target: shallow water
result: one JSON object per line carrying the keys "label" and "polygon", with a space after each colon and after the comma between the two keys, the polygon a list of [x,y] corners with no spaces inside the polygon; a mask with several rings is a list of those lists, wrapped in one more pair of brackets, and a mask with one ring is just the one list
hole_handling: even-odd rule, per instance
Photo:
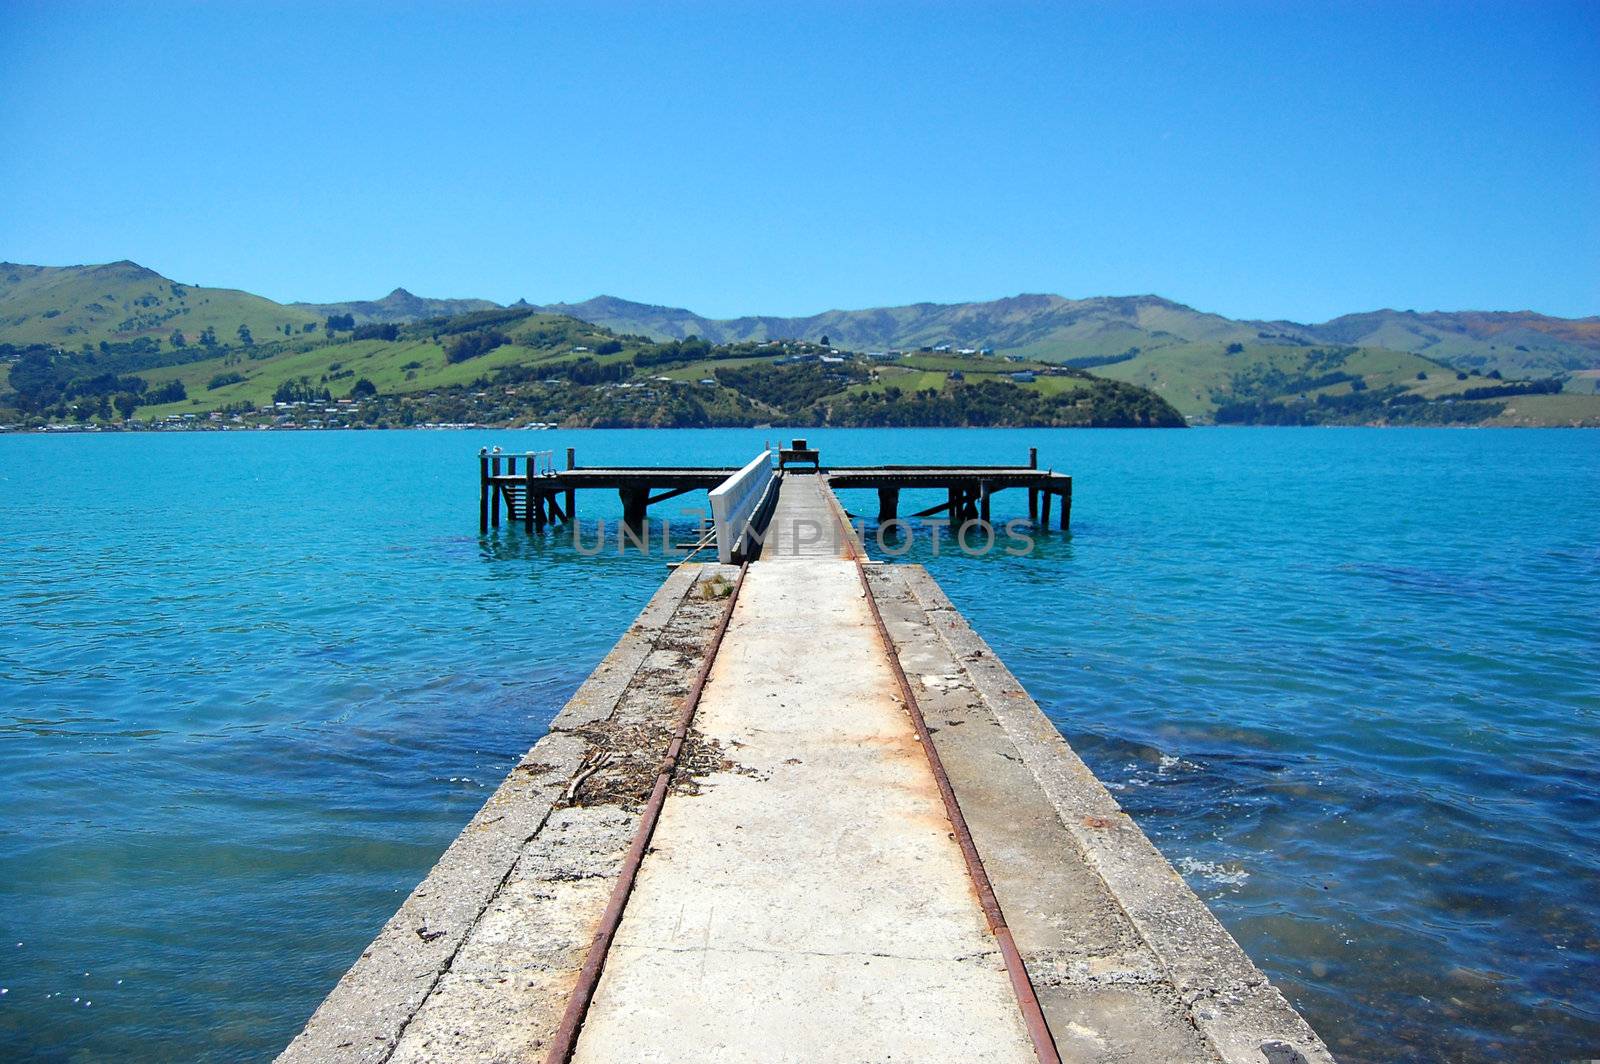
{"label": "shallow water", "polygon": [[[809,432],[831,462],[1020,461],[1029,446],[1076,479],[1072,536],[1042,536],[1033,555],[969,557],[919,531],[912,546],[1097,772],[1344,1060],[1557,1060],[1593,1056],[1600,1042],[1600,859],[1595,840],[1600,772],[1600,433],[1289,429],[1170,432],[906,430]],[[266,1060],[279,1049],[636,613],[665,575],[659,558],[578,555],[557,537],[476,536],[476,448],[576,447],[586,463],[737,463],[772,432],[652,432],[212,434],[0,439],[0,1057],[23,1060]],[[617,502],[584,492],[581,517],[617,517]],[[1018,514],[1024,500],[1000,495],[996,519]],[[847,505],[871,513],[872,493],[843,493]]]}

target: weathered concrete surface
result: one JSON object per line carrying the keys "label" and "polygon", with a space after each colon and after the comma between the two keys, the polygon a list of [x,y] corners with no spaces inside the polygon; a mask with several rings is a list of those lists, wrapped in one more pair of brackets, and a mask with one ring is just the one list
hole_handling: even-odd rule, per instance
{"label": "weathered concrete surface", "polygon": [[730,566],[690,566],[676,571],[552,723],[551,732],[532,748],[330,993],[303,1030],[277,1059],[284,1064],[336,1061],[531,1059],[556,1025],[625,850],[637,826],[641,776],[653,777],[677,709],[724,606],[721,599],[705,593],[707,580],[734,575]]}
{"label": "weathered concrete surface", "polygon": [[1064,1059],[1094,1061],[1225,1061],[1231,1064],[1329,1063],[1331,1054],[1086,767],[1016,680],[919,565],[870,568],[869,582],[925,716]]}
{"label": "weathered concrete surface", "polygon": [[989,933],[924,752],[897,697],[895,681],[852,563],[823,557],[752,566],[696,716],[696,731],[723,753],[723,766],[699,780],[699,794],[669,797],[586,1020],[574,1060],[581,1062],[652,1061],[1033,1061],[1034,1056],[995,941]]}
{"label": "weathered concrete surface", "polygon": [[[753,564],[578,1044],[577,1061],[758,1060],[882,1061],[1033,1060],[1019,1011],[907,714],[823,480],[786,476],[761,562]],[[1327,1064],[1330,1054],[1120,808],[920,566],[868,567],[870,584],[1065,1061]],[[557,1026],[627,849],[679,707],[724,607],[731,567],[681,567],[329,996],[279,1061],[536,1062]]]}

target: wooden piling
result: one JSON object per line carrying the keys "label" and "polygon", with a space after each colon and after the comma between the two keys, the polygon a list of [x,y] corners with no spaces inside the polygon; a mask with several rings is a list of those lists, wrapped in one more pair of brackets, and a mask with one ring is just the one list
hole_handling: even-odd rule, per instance
{"label": "wooden piling", "polygon": [[1039,492],[1037,488],[1027,488],[1028,500],[1028,516],[1031,523],[1037,524],[1038,520],[1038,501]]}
{"label": "wooden piling", "polygon": [[619,493],[624,511],[624,524],[635,530],[642,528],[646,517],[649,491],[647,487],[621,487]]}
{"label": "wooden piling", "polygon": [[501,454],[498,447],[492,451],[490,461],[492,481],[491,520],[491,527],[498,529],[500,525],[501,490],[498,478],[501,472]]}
{"label": "wooden piling", "polygon": [[1029,463],[1028,468],[1033,469],[1037,469],[1038,467],[1037,462],[1038,452],[1036,447],[1029,447]]}
{"label": "wooden piling", "polygon": [[979,486],[980,510],[979,519],[986,524],[991,522],[991,498],[992,494],[989,484],[985,482]]}
{"label": "wooden piling", "polygon": [[489,511],[490,489],[488,449],[480,447],[480,534],[487,533],[489,526]]}
{"label": "wooden piling", "polygon": [[1042,491],[1041,508],[1040,527],[1047,530],[1050,522],[1051,502],[1054,493],[1048,490]]}
{"label": "wooden piling", "polygon": [[1072,499],[1072,488],[1069,479],[1061,495],[1060,528],[1063,532],[1069,530]]}
{"label": "wooden piling", "polygon": [[[575,489],[569,487],[566,492],[566,503],[563,521],[569,524],[573,523],[575,519],[576,507],[575,508],[576,494]],[[575,454],[575,448],[570,447],[566,448],[566,469],[571,470],[576,469]]]}
{"label": "wooden piling", "polygon": [[536,465],[534,454],[530,452],[526,454],[526,461],[524,475],[525,490],[524,497],[524,532],[534,532],[534,520],[532,507],[535,491],[534,482],[534,476]]}
{"label": "wooden piling", "polygon": [[900,489],[896,487],[881,487],[877,489],[879,501],[878,520],[880,524],[897,519]]}

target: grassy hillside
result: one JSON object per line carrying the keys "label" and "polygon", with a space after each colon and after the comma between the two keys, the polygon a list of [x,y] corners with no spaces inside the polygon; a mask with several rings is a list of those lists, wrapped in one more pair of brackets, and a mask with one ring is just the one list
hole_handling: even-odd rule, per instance
{"label": "grassy hillside", "polygon": [[[1193,344],[1160,349],[1095,369],[1100,375],[1150,388],[1177,407],[1192,421],[1254,423],[1570,425],[1593,423],[1600,415],[1600,401],[1593,378],[1506,379],[1495,369],[1488,374],[1457,369],[1422,356],[1383,348],[1257,344],[1217,345]],[[1530,394],[1554,390],[1565,394]]]}
{"label": "grassy hillside", "polygon": [[[1310,348],[1298,346],[1246,343],[1233,350],[1226,344],[1179,344],[1142,353],[1131,359],[1094,368],[1098,375],[1151,388],[1187,416],[1199,420],[1210,420],[1220,405],[1245,398],[1272,398],[1331,390],[1350,390],[1350,381],[1325,381],[1330,375],[1343,374],[1362,379],[1368,388],[1399,386],[1408,389],[1455,380],[1456,371],[1431,360],[1412,354],[1373,348]],[[1428,374],[1428,381],[1417,380],[1417,373]]]}
{"label": "grassy hillside", "polygon": [[[937,356],[961,359],[978,384],[1005,380],[1006,364],[976,357],[990,351],[1043,371],[1053,364],[1089,370],[1104,378],[1151,388],[1193,420],[1210,421],[1223,408],[1249,402],[1330,400],[1365,390],[1430,403],[1449,399],[1452,373],[1561,379],[1564,391],[1581,397],[1593,390],[1589,372],[1600,371],[1600,318],[1562,319],[1527,313],[1385,311],[1348,315],[1320,324],[1236,321],[1154,296],[1067,299],[1053,295],[1024,295],[985,302],[910,305],[792,317],[708,319],[687,310],[602,297],[581,303],[503,308],[482,299],[425,299],[398,288],[381,300],[284,305],[243,292],[179,284],[128,261],[105,265],[58,268],[0,264],[0,345],[46,344],[71,353],[98,353],[98,373],[135,374],[171,366],[171,374],[146,375],[156,389],[177,379],[195,410],[269,399],[285,379],[339,382],[358,370],[384,393],[459,386],[471,374],[448,367],[441,345],[416,325],[477,314],[511,314],[524,332],[556,320],[582,320],[593,336],[619,335],[631,345],[699,337],[724,346],[790,340],[864,352],[907,352],[908,358],[876,367],[869,381],[850,385],[865,395],[897,389],[903,394],[944,386],[954,365],[928,362]],[[404,326],[413,348],[399,353],[387,346],[350,350],[351,366],[326,367],[340,358],[308,354],[326,343],[350,343],[349,331],[325,337],[330,319],[350,326]],[[549,346],[529,345],[514,329],[508,348],[473,364],[491,371],[555,357]],[[1052,374],[1026,386],[1043,396],[1084,389],[1069,374]],[[678,366],[666,373],[668,382],[698,381],[701,368]],[[1370,403],[1349,401],[1340,416],[1377,416]],[[242,379],[206,387],[233,372]],[[1542,402],[1531,409],[1566,409]]]}
{"label": "grassy hillside", "polygon": [[701,341],[659,343],[615,334],[579,320],[516,307],[397,325],[381,324],[198,352],[62,351],[43,346],[9,350],[9,395],[0,394],[0,424],[116,424],[126,415],[133,424],[306,427],[448,423],[519,424],[542,422],[580,426],[805,424],[1056,425],[1182,425],[1178,412],[1147,390],[1040,363],[1033,368],[1055,375],[1021,383],[1010,376],[1024,367],[994,357],[930,356],[890,365],[816,345],[772,342],[717,346]]}
{"label": "grassy hillside", "polygon": [[1600,396],[1592,394],[1561,394],[1518,397],[1507,402],[1501,412],[1484,424],[1500,427],[1542,427],[1546,426],[1600,428]]}
{"label": "grassy hillside", "polygon": [[0,263],[0,344],[50,343],[77,350],[82,345],[145,339],[165,350],[176,350],[172,335],[179,332],[187,345],[197,344],[207,328],[223,343],[236,342],[241,325],[258,341],[284,335],[285,328],[296,334],[322,320],[321,316],[240,291],[183,285],[129,261],[103,265],[55,268]]}
{"label": "grassy hillside", "polygon": [[[197,345],[208,328],[220,345],[236,344],[242,325],[257,343],[318,332],[329,315],[351,315],[355,323],[407,322],[499,308],[497,304],[483,299],[426,299],[397,288],[382,300],[321,304],[298,303],[285,305],[246,292],[178,283],[133,262],[124,261],[102,265],[50,267],[0,263],[0,344],[49,343],[77,350],[86,344],[141,342],[167,352]],[[173,333],[182,333],[183,344],[177,343]]]}
{"label": "grassy hillside", "polygon": [[1298,326],[1291,323],[1273,323],[1315,342],[1386,348],[1420,354],[1459,368],[1519,374],[1546,373],[1600,366],[1600,318],[1562,319],[1529,312],[1427,312],[1383,310],[1367,313],[1346,315],[1318,325]]}

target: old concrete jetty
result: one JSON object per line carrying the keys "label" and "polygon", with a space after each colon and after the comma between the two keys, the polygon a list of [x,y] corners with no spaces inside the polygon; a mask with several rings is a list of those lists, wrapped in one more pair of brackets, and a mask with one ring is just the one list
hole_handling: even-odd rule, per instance
{"label": "old concrete jetty", "polygon": [[[828,473],[774,470],[766,454],[711,485],[721,561],[679,565],[614,648],[323,1002],[279,1062],[990,1061],[1248,1062],[1262,1064],[1331,1061],[1325,1047],[1090,772],[922,566],[874,563],[833,493]],[[956,514],[981,521],[998,477],[980,475],[971,494],[943,470]],[[1061,494],[1026,480],[1003,484]]]}

